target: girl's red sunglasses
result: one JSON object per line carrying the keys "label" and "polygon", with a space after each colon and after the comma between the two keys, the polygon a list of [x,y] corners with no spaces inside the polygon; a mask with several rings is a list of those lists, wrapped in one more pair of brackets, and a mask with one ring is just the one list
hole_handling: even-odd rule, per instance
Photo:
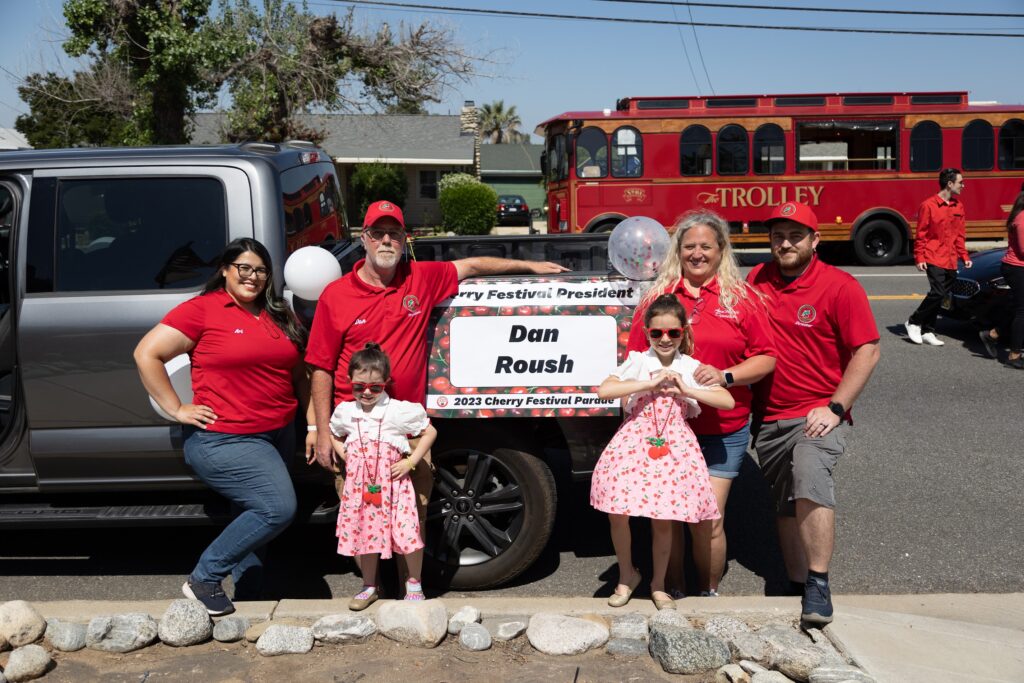
{"label": "girl's red sunglasses", "polygon": [[680,339],[685,329],[681,328],[646,328],[648,335],[653,339],[660,339],[662,336],[667,334],[670,339]]}
{"label": "girl's red sunglasses", "polygon": [[366,391],[368,391],[373,394],[380,394],[385,388],[386,384],[382,383],[366,383],[356,382],[352,384],[352,389],[354,394],[360,394]]}

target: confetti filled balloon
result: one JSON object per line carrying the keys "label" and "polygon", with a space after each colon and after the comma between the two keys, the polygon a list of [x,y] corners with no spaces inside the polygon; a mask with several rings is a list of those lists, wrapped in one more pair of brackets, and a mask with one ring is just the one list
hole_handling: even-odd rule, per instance
{"label": "confetti filled balloon", "polygon": [[625,219],[613,229],[608,242],[608,254],[614,269],[630,280],[641,281],[650,280],[654,278],[669,252],[671,238],[665,228],[657,221],[651,218],[642,216],[634,216]]}

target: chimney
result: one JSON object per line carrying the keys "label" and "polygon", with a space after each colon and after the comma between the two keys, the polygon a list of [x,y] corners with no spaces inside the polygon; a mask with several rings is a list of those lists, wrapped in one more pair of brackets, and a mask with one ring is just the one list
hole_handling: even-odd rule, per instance
{"label": "chimney", "polygon": [[480,145],[479,116],[478,111],[473,100],[465,100],[460,115],[460,135],[473,137],[473,166],[472,173],[478,180],[480,177]]}

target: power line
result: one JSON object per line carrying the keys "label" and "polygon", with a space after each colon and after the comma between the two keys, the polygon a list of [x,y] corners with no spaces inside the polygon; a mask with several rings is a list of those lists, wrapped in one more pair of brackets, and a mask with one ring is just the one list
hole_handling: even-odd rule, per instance
{"label": "power line", "polygon": [[641,4],[650,5],[691,6],[732,9],[744,9],[778,11],[789,11],[831,13],[877,14],[894,15],[927,16],[969,17],[1004,18],[1024,18],[1024,14],[1016,13],[999,13],[897,10],[885,9],[803,7],[768,5],[754,5],[708,2],[685,2],[677,0],[594,0],[600,2],[627,4]]}
{"label": "power line", "polygon": [[696,27],[693,22],[693,17],[692,10],[688,1],[687,6],[689,14],[691,28],[695,41],[702,67],[712,95],[716,94],[715,90],[712,84],[703,55],[696,29]]}
{"label": "power line", "polygon": [[341,4],[453,12],[453,13],[524,18],[534,18],[636,24],[653,25],[674,25],[763,30],[894,35],[958,37],[1024,38],[1023,33],[991,33],[909,30],[870,28],[852,28],[789,26],[708,22],[684,22],[664,20],[617,17],[607,17],[489,9],[470,8],[401,2],[389,2],[382,0],[334,0]]}
{"label": "power line", "polygon": [[[685,57],[698,95],[702,94],[701,91],[701,87],[698,82],[688,50],[683,33],[682,27],[677,25],[676,27],[684,52]],[[678,17],[676,14],[676,7],[672,7],[673,14],[678,21]]]}

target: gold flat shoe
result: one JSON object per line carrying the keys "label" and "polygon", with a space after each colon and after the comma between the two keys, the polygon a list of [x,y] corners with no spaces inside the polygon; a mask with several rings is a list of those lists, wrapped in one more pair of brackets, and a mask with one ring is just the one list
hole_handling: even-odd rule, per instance
{"label": "gold flat shoe", "polygon": [[654,593],[652,590],[651,598],[653,602],[658,610],[676,610],[676,602],[666,593],[658,591]]}
{"label": "gold flat shoe", "polygon": [[638,571],[634,567],[634,580],[628,584],[618,584],[627,586],[627,590],[625,594],[614,592],[608,599],[607,604],[612,607],[621,607],[626,605],[629,601],[633,593],[641,581],[641,577]]}

